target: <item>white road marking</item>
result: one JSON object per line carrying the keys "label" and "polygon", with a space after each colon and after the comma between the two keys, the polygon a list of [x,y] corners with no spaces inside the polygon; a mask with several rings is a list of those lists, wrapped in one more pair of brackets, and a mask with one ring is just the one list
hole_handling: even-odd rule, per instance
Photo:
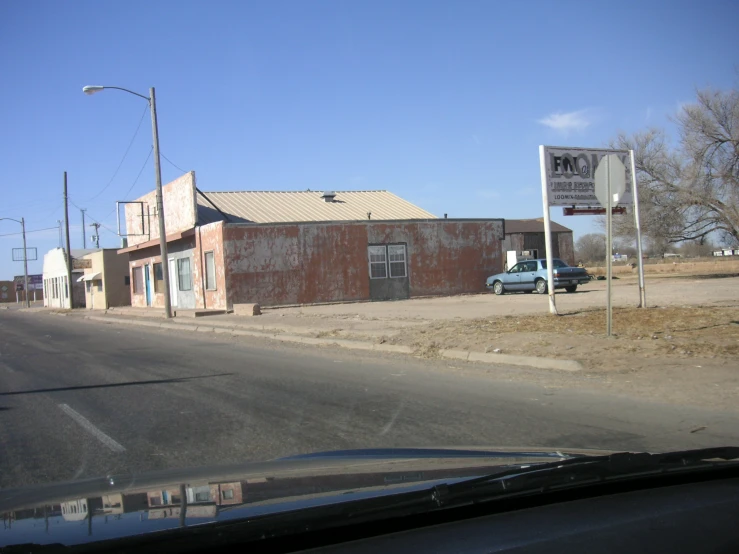
{"label": "white road marking", "polygon": [[89,420],[74,410],[66,404],[60,404],[58,407],[73,419],[84,429],[96,438],[102,443],[114,452],[123,452],[127,449],[93,425]]}

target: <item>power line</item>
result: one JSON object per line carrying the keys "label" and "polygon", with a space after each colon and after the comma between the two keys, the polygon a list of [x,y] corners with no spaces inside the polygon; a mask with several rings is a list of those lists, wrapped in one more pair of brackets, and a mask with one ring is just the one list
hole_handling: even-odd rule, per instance
{"label": "power line", "polygon": [[[52,227],[33,230],[27,230],[26,233],[27,234],[33,233],[50,230],[56,230],[59,228],[56,226]],[[23,233],[21,232],[16,232],[12,233],[0,234],[0,237],[13,236],[20,235]]]}
{"label": "power line", "polygon": [[115,171],[110,179],[106,185],[94,196],[86,201],[89,202],[99,197],[105,190],[109,188],[122,166],[137,136],[140,129],[142,123],[146,114],[149,109],[148,105],[144,110],[138,124],[136,129],[126,149],[124,154]]}
{"label": "power line", "polygon": [[174,167],[183,173],[183,174],[188,172],[184,170],[175,164],[170,160],[160,151],[160,156],[163,158]]}
{"label": "power line", "polygon": [[136,178],[131,186],[123,197],[124,201],[128,195],[133,189],[137,183],[147,164],[151,156],[153,150],[153,146],[149,152],[149,153]]}

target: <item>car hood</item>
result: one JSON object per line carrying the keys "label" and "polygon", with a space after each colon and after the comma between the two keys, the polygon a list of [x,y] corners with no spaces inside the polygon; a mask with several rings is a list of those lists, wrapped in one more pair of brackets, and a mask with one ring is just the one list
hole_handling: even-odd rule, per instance
{"label": "car hood", "polygon": [[135,475],[111,475],[94,479],[0,490],[0,512],[6,525],[0,539],[0,545],[32,543],[72,545],[124,537],[206,523],[239,519],[427,487],[432,483],[449,482],[484,475],[501,466],[550,462],[573,457],[608,454],[613,452],[599,450],[471,447],[467,448],[429,448],[345,450],[304,454],[267,462],[205,468],[169,470]]}

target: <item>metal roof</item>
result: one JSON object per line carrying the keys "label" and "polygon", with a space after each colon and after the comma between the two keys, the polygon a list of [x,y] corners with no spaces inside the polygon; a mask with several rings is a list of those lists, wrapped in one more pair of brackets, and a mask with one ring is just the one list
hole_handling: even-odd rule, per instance
{"label": "metal roof", "polygon": [[[534,233],[544,233],[544,225],[543,218],[539,218],[537,219],[505,219],[505,234]],[[551,232],[572,232],[572,230],[553,221],[551,221]]]}
{"label": "metal roof", "polygon": [[385,190],[375,191],[336,191],[333,201],[324,200],[322,191],[264,191],[198,192],[198,221],[200,225],[224,219],[220,212],[227,215],[230,222],[241,223],[271,223],[332,221],[435,219],[436,216]]}

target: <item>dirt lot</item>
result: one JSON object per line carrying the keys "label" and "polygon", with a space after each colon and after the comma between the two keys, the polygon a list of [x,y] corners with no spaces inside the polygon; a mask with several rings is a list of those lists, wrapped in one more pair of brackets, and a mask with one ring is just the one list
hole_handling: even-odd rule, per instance
{"label": "dirt lot", "polygon": [[439,350],[447,348],[578,360],[590,372],[628,372],[664,366],[667,359],[671,364],[736,368],[739,374],[739,277],[721,277],[705,273],[705,268],[685,267],[687,271],[666,277],[661,273],[674,266],[670,265],[657,274],[647,274],[647,309],[637,308],[639,295],[636,276],[626,275],[614,282],[614,338],[605,337],[606,284],[602,281],[594,281],[574,293],[557,294],[557,304],[560,316],[549,316],[546,296],[517,293],[500,296],[489,294],[420,299],[393,302],[346,304],[275,310],[287,318],[322,327],[321,335],[363,339],[415,347],[419,355],[433,357]]}

